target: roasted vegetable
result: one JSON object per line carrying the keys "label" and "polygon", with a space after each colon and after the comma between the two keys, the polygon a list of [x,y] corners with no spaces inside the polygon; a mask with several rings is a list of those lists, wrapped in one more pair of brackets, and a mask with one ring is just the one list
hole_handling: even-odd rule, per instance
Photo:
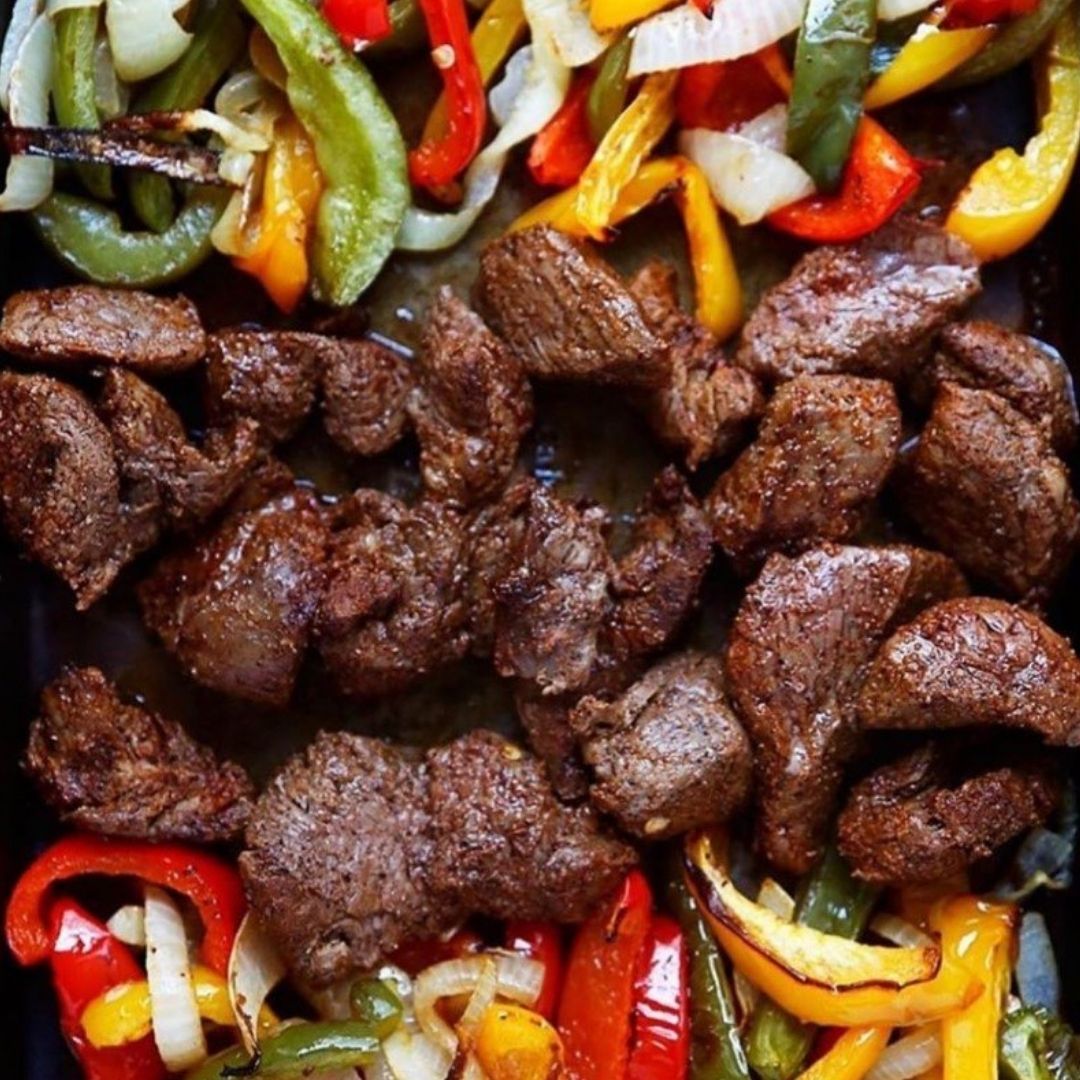
{"label": "roasted vegetable", "polygon": [[627,72],[632,42],[628,36],[624,36],[614,43],[606,52],[588,94],[587,109],[588,126],[594,143],[600,142],[625,108],[630,88]]}
{"label": "roasted vegetable", "polygon": [[1001,1073],[1005,1080],[1080,1080],[1080,1042],[1068,1026],[1058,1017],[1043,1009],[1022,1008],[1010,1012],[1004,1017],[999,1034],[999,1058]]}

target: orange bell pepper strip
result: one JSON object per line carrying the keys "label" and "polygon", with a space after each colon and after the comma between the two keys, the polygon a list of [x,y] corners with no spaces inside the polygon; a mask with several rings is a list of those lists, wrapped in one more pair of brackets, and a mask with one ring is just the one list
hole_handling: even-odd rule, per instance
{"label": "orange bell pepper strip", "polygon": [[678,0],[592,0],[589,10],[592,27],[601,32],[615,30],[632,25],[674,5]]}
{"label": "orange bell pepper strip", "polygon": [[849,1029],[841,1034],[826,1053],[800,1074],[800,1080],[861,1080],[873,1067],[889,1042],[891,1027],[863,1027]]}
{"label": "orange bell pepper strip", "polygon": [[540,185],[565,188],[577,183],[593,156],[596,146],[590,130],[587,115],[587,107],[589,92],[595,80],[595,71],[583,69],[576,74],[566,99],[558,111],[533,140],[527,159],[528,168],[534,180]]}
{"label": "orange bell pepper strip", "polygon": [[488,1080],[557,1080],[564,1077],[564,1050],[557,1031],[539,1013],[516,1005],[499,1003],[489,1006],[482,1019],[472,1048]]}

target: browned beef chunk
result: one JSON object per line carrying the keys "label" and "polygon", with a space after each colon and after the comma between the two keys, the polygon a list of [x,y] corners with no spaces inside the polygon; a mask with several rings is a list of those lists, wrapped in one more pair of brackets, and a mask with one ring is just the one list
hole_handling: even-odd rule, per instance
{"label": "browned beef chunk", "polygon": [[433,824],[437,840],[432,857],[431,882],[437,892],[459,898],[466,908],[493,917],[577,921],[587,916],[598,901],[617,886],[636,859],[633,849],[604,830],[590,806],[569,807],[556,800],[539,761],[494,733],[478,730],[428,754]]}
{"label": "browned beef chunk", "polygon": [[584,245],[548,226],[542,226],[507,234],[488,245],[481,258],[478,292],[482,313],[534,376],[642,388],[659,388],[668,381],[670,362],[667,348],[645,321],[637,301],[614,270]]}
{"label": "browned beef chunk", "polygon": [[947,383],[940,388],[931,416],[914,450],[904,460],[898,476],[898,493],[905,509],[932,542],[957,560],[966,571],[1013,597],[1039,602],[1066,568],[1080,533],[1080,509],[1072,492],[1067,469],[1037,427],[997,394]]}
{"label": "browned beef chunk", "polygon": [[974,725],[1022,728],[1038,733],[1051,745],[1080,746],[1080,662],[1068,642],[1030,612],[1002,601],[982,597],[946,601],[930,608],[894,633],[881,647],[869,671],[858,700],[859,722],[868,729],[944,729]]}
{"label": "browned beef chunk", "polygon": [[804,256],[787,279],[767,292],[745,325],[735,361],[762,379],[775,382],[805,374],[852,373],[894,379],[910,372],[929,346],[935,333],[955,316],[980,291],[978,264],[966,244],[935,226],[912,218],[898,219],[851,247],[821,247]]}
{"label": "browned beef chunk", "polygon": [[599,809],[612,816],[625,831],[651,840],[670,837],[695,827],[724,821],[743,804],[751,788],[752,762],[749,740],[727,702],[721,662],[701,653],[679,653],[657,664],[612,703],[586,696],[573,710],[571,722],[592,775],[591,799]]}
{"label": "browned beef chunk", "polygon": [[532,394],[522,364],[484,324],[480,318],[444,286],[427,316],[419,362],[419,384],[410,396],[408,409],[421,446],[420,467],[426,490],[432,496],[466,507],[498,494],[515,466],[520,441],[532,422]]}
{"label": "browned beef chunk", "polygon": [[543,764],[552,787],[560,799],[569,802],[578,802],[585,798],[588,791],[588,777],[579,751],[577,738],[570,724],[571,713],[581,696],[581,690],[557,695],[545,695],[536,683],[520,680],[515,684],[515,708],[518,719],[526,735],[529,746]]}
{"label": "browned beef chunk", "polygon": [[1054,809],[1060,794],[1059,778],[1047,757],[1015,752],[973,757],[969,749],[932,743],[875,772],[855,786],[838,823],[839,848],[857,877],[877,884],[898,886],[939,880],[967,869],[1028,829],[1043,823]]}
{"label": "browned beef chunk", "polygon": [[900,413],[893,387],[885,381],[842,376],[803,376],[781,385],[769,405],[756,439],[718,480],[707,502],[716,540],[740,568],[747,569],[771,550],[797,551],[817,541],[845,539],[857,529],[870,502],[879,492],[892,469],[900,436]]}
{"label": "browned beef chunk", "polygon": [[744,369],[728,363],[724,351],[714,336],[699,321],[683,312],[679,304],[676,271],[671,265],[659,259],[646,263],[628,284],[639,304],[646,322],[670,348],[670,377],[663,387],[636,395],[656,436],[673,451],[685,456],[687,466],[693,470],[706,459],[728,453],[743,440],[752,421],[761,414],[765,401],[754,377]]}
{"label": "browned beef chunk", "polygon": [[7,300],[0,325],[0,349],[37,364],[62,366],[85,363],[105,363],[127,367],[148,375],[167,375],[194,366],[206,353],[206,337],[194,305],[184,297],[162,298],[143,292],[84,284],[16,293]]}
{"label": "browned beef chunk", "polygon": [[753,742],[757,778],[759,843],[771,863],[796,874],[806,871],[824,844],[844,770],[856,746],[855,697],[878,645],[894,628],[929,603],[964,592],[964,581],[952,561],[938,554],[907,547],[856,548],[828,544],[793,559],[774,554],[746,593],[731,629],[726,662],[731,696]]}
{"label": "browned beef chunk", "polygon": [[269,705],[284,705],[291,695],[325,580],[324,562],[329,538],[323,512],[311,490],[295,485],[286,469],[269,467],[240,494],[222,523],[201,538],[164,557],[138,589],[145,620],[197,682],[224,693]]}
{"label": "browned beef chunk", "polygon": [[461,516],[443,503],[424,502],[411,509],[378,491],[358,490],[343,509],[341,527],[332,538],[326,586],[315,624],[318,646],[324,661],[343,692],[358,696],[375,696],[400,690],[438,667],[462,657],[468,649],[468,613],[465,598],[465,532]]}
{"label": "browned beef chunk", "polygon": [[40,713],[31,726],[25,766],[45,801],[69,824],[102,833],[153,840],[178,840],[208,843],[233,840],[241,835],[251,812],[254,788],[241,766],[219,760],[210,749],[195,742],[179,724],[138,705],[123,702],[114,687],[97,668],[68,669],[43,692]]}
{"label": "browned beef chunk", "polygon": [[1067,452],[1075,444],[1078,424],[1077,411],[1070,374],[1060,354],[1049,346],[1031,337],[1013,332],[990,322],[973,321],[952,324],[944,329],[939,337],[937,350],[919,376],[919,389],[928,400],[945,381],[974,389],[990,390],[1004,398],[1045,433],[1059,453]]}

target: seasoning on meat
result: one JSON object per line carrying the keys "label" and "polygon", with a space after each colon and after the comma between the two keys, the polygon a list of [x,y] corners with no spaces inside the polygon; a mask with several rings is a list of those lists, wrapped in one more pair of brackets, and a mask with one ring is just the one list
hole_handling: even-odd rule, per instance
{"label": "seasoning on meat", "polygon": [[222,524],[163,558],[138,588],[145,621],[197,682],[224,693],[269,705],[283,706],[290,698],[322,592],[329,535],[322,508],[311,490],[297,485],[284,467],[271,465],[253,479],[238,496]]}
{"label": "seasoning on meat", "polygon": [[522,231],[510,233],[489,244],[481,256],[478,295],[482,314],[524,364],[529,374],[539,378],[581,381],[620,386],[655,389],[667,384],[671,360],[665,343],[649,327],[634,296],[614,270],[586,246],[546,225]]}
{"label": "seasoning on meat", "polygon": [[725,821],[743,805],[750,791],[752,763],[749,740],[728,704],[720,661],[696,652],[684,652],[660,662],[612,703],[586,696],[572,712],[571,723],[581,743],[583,759],[593,775],[590,798],[601,811],[611,815],[624,831],[652,840],[673,836],[692,828]]}
{"label": "seasoning on meat", "polygon": [[194,366],[206,352],[207,340],[195,306],[183,296],[164,298],[144,292],[84,284],[14,293],[6,302],[0,327],[0,349],[37,365],[62,366],[101,363],[130,368],[146,375],[168,375]]}
{"label": "seasoning on meat", "polygon": [[1040,430],[998,394],[945,383],[939,391],[930,418],[914,450],[903,459],[896,479],[900,503],[926,536],[971,574],[1014,598],[1040,602],[1067,566],[1080,533],[1080,509],[1072,492],[1068,471]]}
{"label": "seasoning on meat", "polygon": [[939,554],[902,546],[863,548],[828,544],[795,558],[773,555],[745,595],[731,629],[726,660],[730,695],[753,743],[757,785],[759,845],[772,864],[796,874],[808,869],[824,845],[845,767],[858,745],[855,703],[860,684],[880,642],[896,627],[930,603],[965,592],[963,577],[952,562]]}
{"label": "seasoning on meat", "polygon": [[67,822],[78,827],[117,836],[208,843],[229,841],[241,836],[253,806],[254,788],[244,770],[234,763],[219,760],[212,750],[195,742],[178,723],[137,704],[126,704],[106,677],[96,668],[69,668],[43,692],[39,716],[32,722],[24,766],[46,802]]}
{"label": "seasoning on meat", "polygon": [[879,769],[854,787],[838,822],[839,848],[856,876],[876,884],[901,886],[942,880],[991,855],[1014,837],[1046,821],[1060,797],[1060,778],[1048,757],[1010,748],[988,754],[965,747],[932,742],[894,763]]}
{"label": "seasoning on meat", "polygon": [[756,439],[718,480],[707,502],[716,540],[741,570],[747,570],[772,550],[798,551],[816,541],[846,539],[861,525],[866,508],[882,488],[892,468],[900,438],[901,417],[893,387],[885,381],[844,376],[802,376],[780,386],[769,404]]}
{"label": "seasoning on meat", "polygon": [[532,423],[532,393],[522,364],[476,315],[446,287],[442,288],[427,317],[419,359],[419,379],[407,405],[421,447],[420,470],[428,494],[460,506],[470,506],[499,493],[515,465],[520,441]]}
{"label": "seasoning on meat", "polygon": [[858,700],[859,723],[867,729],[943,729],[971,726],[998,726],[1026,729],[1041,735],[1050,745],[1080,746],[1080,662],[1069,643],[1030,612],[1000,600],[979,597],[949,600],[932,607],[901,628],[882,645],[868,673]]}
{"label": "seasoning on meat", "polygon": [[777,382],[805,374],[850,373],[896,379],[911,371],[930,345],[934,334],[981,291],[977,262],[968,245],[934,225],[910,218],[897,219],[853,246],[817,248],[804,256],[788,278],[768,291],[743,328],[735,362],[765,381]]}

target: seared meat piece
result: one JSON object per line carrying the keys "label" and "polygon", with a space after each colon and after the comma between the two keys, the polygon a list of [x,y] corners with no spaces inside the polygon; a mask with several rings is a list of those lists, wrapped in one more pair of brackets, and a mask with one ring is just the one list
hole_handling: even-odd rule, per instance
{"label": "seared meat piece", "polygon": [[72,364],[103,363],[127,367],[148,375],[166,375],[192,367],[203,357],[208,343],[195,306],[184,297],[165,298],[142,292],[84,284],[14,293],[6,302],[0,327],[0,350],[41,365],[64,366]]}
{"label": "seared meat piece", "polygon": [[525,365],[530,376],[655,389],[667,384],[670,368],[668,349],[647,324],[636,300],[617,273],[586,246],[547,225],[508,234],[490,243],[481,257],[478,295],[482,314]]}
{"label": "seared meat piece", "polygon": [[707,504],[717,541],[740,568],[747,569],[773,549],[796,551],[816,541],[845,539],[861,525],[864,510],[879,492],[892,469],[900,436],[901,417],[893,388],[888,382],[845,376],[802,376],[781,386],[769,404],[756,439],[718,480]]}
{"label": "seared meat piece", "polygon": [[314,627],[320,654],[343,692],[358,696],[374,696],[398,691],[434,669],[464,656],[468,648],[468,613],[465,601],[465,534],[461,516],[444,504],[426,501],[411,509],[380,491],[360,490],[344,505],[340,529],[332,538],[326,585]]}
{"label": "seared meat piece", "polygon": [[981,289],[976,259],[965,243],[932,224],[906,217],[892,222],[854,246],[817,248],[803,257],[788,278],[767,292],[744,326],[735,362],[765,380],[775,382],[806,374],[851,373],[895,379],[912,370],[938,330],[954,318]]}
{"label": "seared meat piece", "polygon": [[220,761],[210,749],[197,743],[177,723],[138,705],[123,702],[113,686],[96,668],[68,669],[42,693],[40,714],[32,723],[24,766],[45,800],[66,822],[81,828],[118,836],[209,843],[233,840],[242,834],[252,808],[254,788],[244,770],[234,763]]}
{"label": "seared meat piece", "polygon": [[1072,492],[1067,469],[1037,427],[997,394],[946,383],[939,391],[931,416],[914,450],[903,460],[898,475],[898,491],[903,507],[934,544],[955,558],[966,571],[1016,598],[1039,602],[1066,568],[1080,533],[1080,509]]}
{"label": "seared meat piece", "polygon": [[997,752],[989,760],[971,759],[970,750],[930,743],[895,763],[878,770],[855,786],[838,823],[839,848],[856,876],[876,884],[899,886],[939,880],[964,870],[1030,828],[1042,824],[1052,812],[1060,795],[1060,780],[1048,757]]}
{"label": "seared meat piece", "polygon": [[197,682],[224,693],[269,705],[284,706],[290,698],[322,591],[329,534],[322,509],[311,491],[295,484],[285,468],[269,467],[242,491],[223,522],[209,533],[163,558],[138,590],[145,621]]}
{"label": "seared meat piece", "polygon": [[676,269],[660,259],[646,263],[628,284],[639,303],[646,322],[670,348],[670,377],[663,387],[635,396],[657,437],[672,450],[685,456],[688,469],[694,469],[706,459],[728,453],[743,439],[752,421],[761,414],[765,401],[757,382],[749,372],[728,362],[719,341],[701,324],[679,306]]}
{"label": "seared meat piece", "polygon": [[427,316],[419,362],[419,384],[409,397],[408,410],[421,446],[420,467],[426,490],[431,496],[464,506],[473,505],[500,492],[516,463],[520,441],[532,423],[532,394],[523,366],[473,312],[444,286]]}
{"label": "seared meat piece", "polygon": [[1076,442],[1078,418],[1071,377],[1065,363],[1057,351],[1034,338],[1011,331],[990,322],[973,321],[952,324],[941,331],[936,352],[919,376],[919,388],[928,401],[941,383],[950,382],[973,389],[991,390],[1004,398],[1044,432],[1059,453],[1066,453]]}
{"label": "seared meat piece", "polygon": [[612,703],[586,696],[573,711],[570,722],[581,743],[582,757],[593,773],[590,797],[599,809],[612,816],[625,831],[642,838],[659,839],[676,835],[691,828],[724,821],[743,804],[751,788],[752,762],[749,740],[730,708],[725,692],[723,670],[718,660],[691,651],[663,660]]}
{"label": "seared meat piece", "polygon": [[1029,611],[999,600],[979,597],[946,601],[930,608],[894,633],[878,650],[857,702],[860,725],[869,729],[943,729],[976,725],[1021,728],[1040,734],[1051,745],[1080,746],[1080,662],[1069,643]]}
{"label": "seared meat piece", "polygon": [[581,690],[557,695],[545,695],[536,683],[518,679],[515,686],[515,707],[518,719],[526,734],[529,746],[543,764],[552,787],[559,798],[567,802],[578,802],[584,799],[588,791],[588,777],[578,749],[577,739],[570,723],[571,712],[581,697]]}
{"label": "seared meat piece", "polygon": [[603,829],[594,811],[588,806],[567,807],[556,799],[539,761],[494,733],[478,730],[428,753],[432,821],[436,837],[429,879],[438,894],[457,897],[466,909],[500,919],[519,918],[566,922],[583,920],[602,897],[614,890],[637,859],[632,848]]}
{"label": "seared meat piece", "polygon": [[907,547],[858,548],[828,544],[793,559],[774,554],[746,593],[732,626],[726,657],[729,691],[752,740],[757,778],[759,842],[769,861],[788,872],[802,873],[812,864],[824,842],[844,770],[856,746],[855,700],[863,676],[880,642],[896,627],[931,602],[964,593],[964,582],[955,565],[942,555]]}

